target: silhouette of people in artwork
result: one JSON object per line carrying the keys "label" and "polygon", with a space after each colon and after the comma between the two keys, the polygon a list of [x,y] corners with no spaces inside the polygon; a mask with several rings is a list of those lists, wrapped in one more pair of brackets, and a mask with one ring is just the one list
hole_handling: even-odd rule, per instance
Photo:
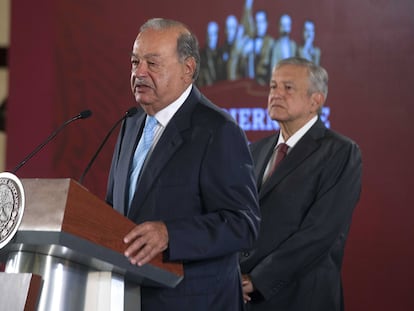
{"label": "silhouette of people in artwork", "polygon": [[297,45],[295,41],[290,38],[290,36],[292,25],[292,21],[291,17],[287,14],[283,14],[280,18],[279,23],[279,38],[275,42],[273,48],[271,62],[271,68],[273,68],[280,60],[296,56],[297,49]]}
{"label": "silhouette of people in artwork", "polygon": [[306,20],[304,23],[303,32],[303,45],[298,48],[298,56],[302,58],[304,58],[320,66],[321,49],[315,46],[314,47],[315,31],[315,26],[314,22],[310,20]]}
{"label": "silhouette of people in artwork", "polygon": [[263,10],[258,10],[255,15],[255,37],[253,37],[250,43],[250,49],[248,64],[248,77],[255,79],[258,84],[265,85],[269,84],[270,72],[271,72],[270,59],[273,43],[274,45],[274,40],[271,36],[267,34],[268,24],[267,13]]}
{"label": "silhouette of people in artwork", "polygon": [[196,84],[200,87],[208,85],[211,85],[218,80],[222,79],[222,65],[220,59],[220,53],[218,49],[218,45],[219,29],[218,23],[214,21],[210,21],[207,26],[207,33],[206,44],[204,48],[200,51],[200,70],[199,77]]}
{"label": "silhouette of people in artwork", "polygon": [[[315,24],[313,20],[307,18],[303,25],[302,40],[301,45],[291,38],[292,26],[292,17],[288,14],[282,14],[278,21],[278,37],[274,38],[268,31],[269,21],[268,12],[263,9],[253,10],[254,0],[244,0],[244,7],[240,18],[233,14],[228,14],[223,24],[223,32],[217,21],[210,21],[207,26],[205,46],[200,51],[201,63],[199,77],[196,84],[200,87],[211,85],[218,81],[232,81],[246,78],[254,80],[260,85],[268,85],[272,70],[279,61],[295,56],[306,59],[320,66],[321,49],[314,45],[315,35]],[[224,34],[223,40],[219,39],[219,32]]]}
{"label": "silhouette of people in artwork", "polygon": [[225,42],[220,48],[221,61],[223,66],[223,74],[222,78],[225,80],[233,80],[237,77],[235,75],[231,76],[231,66],[237,66],[238,60],[240,56],[241,52],[236,46],[237,42],[237,36],[239,24],[237,19],[235,15],[230,15],[226,18],[225,27]]}

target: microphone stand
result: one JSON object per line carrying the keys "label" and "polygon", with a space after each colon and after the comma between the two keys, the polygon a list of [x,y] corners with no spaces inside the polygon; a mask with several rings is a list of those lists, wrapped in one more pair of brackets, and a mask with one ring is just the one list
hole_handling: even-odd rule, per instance
{"label": "microphone stand", "polygon": [[123,117],[116,122],[108,132],[104,139],[91,159],[78,181],[81,185],[82,184],[86,174],[87,174],[95,160],[104,146],[114,130],[123,120],[136,114],[138,110],[137,107],[132,107],[127,111]]}
{"label": "microphone stand", "polygon": [[65,122],[50,135],[44,142],[39,145],[27,156],[12,170],[13,175],[14,174],[24,165],[48,143],[63,129],[69,124],[74,121],[80,119],[84,119],[90,117],[93,113],[89,110],[85,110],[76,116],[70,119]]}

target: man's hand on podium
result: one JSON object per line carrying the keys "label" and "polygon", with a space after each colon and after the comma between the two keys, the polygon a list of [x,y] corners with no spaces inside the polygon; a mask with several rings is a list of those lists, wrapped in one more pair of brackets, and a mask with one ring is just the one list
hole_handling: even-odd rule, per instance
{"label": "man's hand on podium", "polygon": [[128,244],[128,246],[124,253],[131,263],[135,265],[141,266],[149,262],[160,253],[167,249],[168,245],[168,233],[166,225],[162,222],[145,222],[134,227],[124,238],[124,243]]}

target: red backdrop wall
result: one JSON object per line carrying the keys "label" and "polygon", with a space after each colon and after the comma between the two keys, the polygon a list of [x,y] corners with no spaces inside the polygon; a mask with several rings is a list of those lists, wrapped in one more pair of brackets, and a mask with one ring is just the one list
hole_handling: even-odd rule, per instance
{"label": "red backdrop wall", "polygon": [[[411,296],[414,291],[414,252],[413,197],[411,192],[414,187],[413,151],[414,79],[412,73],[414,66],[414,2],[410,0],[381,0],[359,1],[321,0],[309,1],[255,0],[254,9],[264,9],[268,12],[269,32],[272,36],[277,37],[279,15],[289,13],[293,19],[292,36],[297,42],[301,41],[303,21],[308,18],[313,19],[316,25],[316,43],[322,50],[321,63],[330,73],[330,86],[327,104],[331,111],[329,119],[332,128],[352,138],[360,145],[363,155],[363,187],[362,196],[355,213],[346,251],[343,275],[347,310],[414,310],[414,301]],[[196,1],[183,0],[169,1],[153,0],[149,6],[139,1],[101,1],[46,0],[33,1],[13,0],[12,5],[12,16],[10,56],[10,86],[8,104],[8,122],[7,169],[11,170],[58,126],[84,109],[92,109],[93,117],[70,125],[17,173],[18,177],[79,178],[88,162],[111,126],[135,103],[129,89],[130,51],[139,26],[148,18],[159,16],[181,20],[191,27],[204,45],[206,24],[215,19],[220,25],[220,41],[223,36],[222,26],[227,15],[241,16],[244,1]],[[266,107],[266,88],[247,80],[230,82],[222,82],[202,89],[214,102],[224,108],[237,107]],[[115,134],[105,147],[84,181],[86,187],[103,199]],[[270,133],[265,131],[246,131],[251,141]]]}

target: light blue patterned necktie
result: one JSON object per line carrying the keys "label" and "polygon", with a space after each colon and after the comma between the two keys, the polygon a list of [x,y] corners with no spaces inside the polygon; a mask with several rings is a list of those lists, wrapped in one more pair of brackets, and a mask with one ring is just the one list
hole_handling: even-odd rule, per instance
{"label": "light blue patterned necktie", "polygon": [[130,207],[136,188],[137,182],[143,165],[148,153],[152,146],[155,134],[155,130],[157,125],[157,121],[155,117],[147,115],[144,129],[134,154],[133,162],[132,167],[132,171],[130,175],[129,200],[129,207]]}

